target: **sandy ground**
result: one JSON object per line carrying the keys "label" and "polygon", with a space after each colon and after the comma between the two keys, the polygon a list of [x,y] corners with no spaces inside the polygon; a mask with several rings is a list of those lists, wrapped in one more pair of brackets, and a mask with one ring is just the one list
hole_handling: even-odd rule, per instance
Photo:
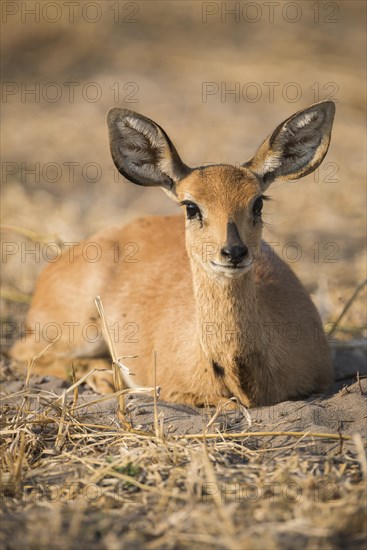
{"label": "sandy ground", "polygon": [[[251,409],[246,413],[239,408],[228,411],[224,409],[218,417],[215,427],[224,433],[228,432],[265,431],[336,433],[347,435],[358,433],[366,440],[367,434],[366,410],[367,388],[367,369],[360,374],[361,381],[352,378],[336,381],[327,393],[304,400],[285,401],[276,405]],[[206,431],[213,432],[213,428],[206,430],[208,424],[213,415],[214,409],[198,409],[190,406],[168,403],[159,401],[158,412],[163,419],[163,431],[166,436],[173,435],[201,434]],[[97,400],[100,395],[87,388],[83,388],[77,405],[82,406],[78,416],[87,422],[104,424],[108,426],[110,422],[118,420],[118,402],[112,398],[105,402],[90,406],[91,402]],[[136,395],[130,395],[127,401],[127,418],[133,429],[154,433],[154,407],[153,398]],[[53,376],[43,377],[31,377],[31,388],[40,395],[50,392],[60,395],[70,385]],[[24,382],[19,380],[2,384],[2,396],[12,396],[6,402],[14,404],[21,401],[19,394],[26,388]],[[322,441],[318,444],[320,452],[324,453],[331,449],[328,443]],[[83,403],[87,407],[83,413]],[[277,437],[271,439],[277,443]]]}
{"label": "sandy ground", "polygon": [[158,402],[156,421],[153,398],[132,394],[126,399],[126,419],[132,428],[121,429],[116,398],[101,402],[101,397],[81,385],[78,398],[68,391],[69,384],[54,377],[31,377],[29,382],[15,380],[11,370],[5,369],[1,395],[4,469],[2,475],[0,539],[4,548],[48,548],[51,540],[54,548],[93,548],[97,549],[144,548],[218,548],[249,549],[272,548],[363,548],[365,537],[365,481],[367,464],[364,449],[366,438],[366,378],[337,381],[328,393],[300,401],[287,401],[271,407],[254,408],[249,411],[201,409]]}

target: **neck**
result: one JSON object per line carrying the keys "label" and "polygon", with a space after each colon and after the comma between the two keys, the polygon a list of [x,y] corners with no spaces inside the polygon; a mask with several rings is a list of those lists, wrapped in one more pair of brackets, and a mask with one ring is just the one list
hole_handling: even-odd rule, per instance
{"label": "neck", "polygon": [[202,267],[192,263],[192,267],[199,337],[202,352],[209,365],[217,376],[221,376],[229,391],[243,402],[256,400],[257,388],[256,380],[260,379],[259,372],[263,363],[261,359],[263,355],[262,336],[257,307],[256,287],[252,272],[247,273],[241,277],[232,279],[212,277]]}

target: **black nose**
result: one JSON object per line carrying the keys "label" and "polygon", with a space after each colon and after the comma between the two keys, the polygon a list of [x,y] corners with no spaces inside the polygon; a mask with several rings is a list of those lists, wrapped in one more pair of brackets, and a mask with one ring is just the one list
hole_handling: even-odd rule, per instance
{"label": "black nose", "polygon": [[237,245],[227,246],[223,247],[221,251],[222,255],[231,263],[235,265],[239,264],[248,254],[248,247],[244,244]]}

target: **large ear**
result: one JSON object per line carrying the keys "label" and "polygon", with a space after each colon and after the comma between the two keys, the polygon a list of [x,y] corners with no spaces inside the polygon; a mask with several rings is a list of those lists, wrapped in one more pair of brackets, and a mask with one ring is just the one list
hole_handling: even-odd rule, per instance
{"label": "large ear", "polygon": [[331,132],[335,111],[335,104],[330,101],[325,101],[313,105],[306,109],[298,112],[279,125],[260,147],[251,161],[244,165],[259,176],[262,182],[263,191],[276,179],[290,180],[302,177],[310,173],[318,167],[326,155],[330,142]]}
{"label": "large ear", "polygon": [[175,194],[175,184],[191,171],[181,160],[174,146],[163,129],[151,120],[135,112],[119,108],[113,108],[108,113],[107,121],[109,130],[110,148],[113,161],[120,173],[135,184],[146,186],[159,186],[171,194]]}

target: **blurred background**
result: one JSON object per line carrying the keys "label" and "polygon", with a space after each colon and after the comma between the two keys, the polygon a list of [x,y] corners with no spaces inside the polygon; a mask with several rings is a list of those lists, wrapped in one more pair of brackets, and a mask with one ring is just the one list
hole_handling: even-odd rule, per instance
{"label": "blurred background", "polygon": [[[2,159],[3,286],[2,320],[24,315],[27,307],[25,295],[31,295],[39,269],[55,254],[54,240],[75,242],[110,224],[123,224],[139,214],[159,214],[177,212],[177,208],[160,190],[139,188],[117,176],[111,160],[107,138],[106,111],[115,105],[138,111],[159,123],[171,138],[185,163],[191,166],[214,162],[241,163],[249,159],[263,139],[286,117],[315,102],[330,98],[338,103],[330,151],[319,171],[293,183],[272,185],[268,193],[273,200],[265,204],[265,237],[282,257],[289,262],[311,292],[325,322],[334,321],[358,284],[365,278],[366,261],[365,246],[365,44],[365,3],[357,1],[319,2],[293,2],[107,1],[93,2],[2,2]],[[365,316],[365,295],[363,291],[343,321],[346,336],[362,332]]]}

